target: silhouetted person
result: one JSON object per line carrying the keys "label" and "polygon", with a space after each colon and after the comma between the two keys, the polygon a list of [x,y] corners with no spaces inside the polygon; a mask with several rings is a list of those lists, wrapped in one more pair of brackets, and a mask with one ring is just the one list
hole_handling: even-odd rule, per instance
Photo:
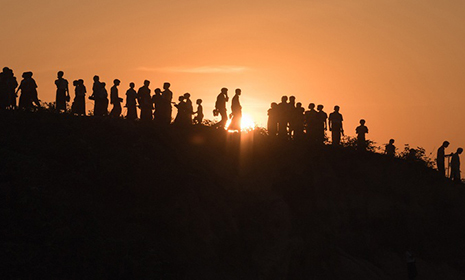
{"label": "silhouetted person", "polygon": [[0,109],[8,109],[6,108],[16,109],[16,88],[18,87],[18,83],[14,74],[12,70],[5,66],[0,74]]}
{"label": "silhouetted person", "polygon": [[186,107],[186,102],[184,102],[185,97],[183,96],[179,96],[178,100],[179,102],[178,104],[174,103],[174,105],[177,109],[178,111],[176,116],[173,122],[174,125],[179,126],[186,126],[187,122],[186,121],[186,117],[188,109]]}
{"label": "silhouetted person", "polygon": [[457,183],[461,183],[460,163],[460,155],[463,151],[463,149],[462,148],[458,148],[456,152],[452,154],[451,163],[451,173],[450,177],[453,181]]}
{"label": "silhouetted person", "polygon": [[294,133],[295,119],[294,121],[295,116],[295,112],[296,100],[295,96],[290,96],[289,99],[287,113],[286,117],[289,137],[293,137]]}
{"label": "silhouetted person", "polygon": [[442,176],[445,176],[445,157],[451,156],[445,154],[445,149],[451,144],[447,141],[444,141],[442,145],[438,148],[437,153],[436,164],[437,162],[437,168],[439,172]]}
{"label": "silhouetted person", "polygon": [[222,88],[220,93],[218,95],[215,104],[215,110],[220,114],[221,118],[220,122],[216,125],[221,128],[222,128],[226,125],[228,118],[226,106],[226,101],[227,103],[229,99],[228,94],[228,89],[226,88]]}
{"label": "silhouetted person", "polygon": [[277,105],[278,128],[278,135],[283,138],[287,138],[288,136],[288,123],[289,107],[288,98],[287,96],[283,96],[281,97],[281,101],[282,102]]}
{"label": "silhouetted person", "polygon": [[330,113],[329,118],[329,129],[332,133],[332,144],[337,146],[340,145],[341,137],[341,135],[344,135],[343,124],[342,125],[343,120],[343,116],[339,113],[340,107],[336,105],[334,108],[334,112]]}
{"label": "silhouetted person", "polygon": [[173,94],[169,88],[170,88],[170,84],[171,83],[165,82],[163,86],[164,91],[163,89],[162,95],[164,102],[164,106],[161,108],[160,115],[163,116],[161,122],[164,124],[169,124],[171,123],[172,113],[172,100]]}
{"label": "silhouetted person", "polygon": [[153,107],[150,92],[152,91],[149,89],[150,81],[146,80],[145,79],[144,84],[141,88],[140,87],[137,93],[137,99],[139,103],[139,107],[141,111],[140,118],[143,121],[148,121],[152,120],[152,109]]}
{"label": "silhouetted person", "polygon": [[229,130],[236,130],[240,132],[241,130],[242,109],[239,98],[241,94],[241,89],[237,89],[236,88],[234,97],[232,99],[231,108],[232,114],[231,112],[232,117],[230,125],[228,129]]}
{"label": "silhouetted person", "polygon": [[304,123],[307,136],[311,144],[315,144],[317,142],[318,136],[317,138],[318,132],[318,113],[315,109],[315,105],[314,103],[310,103],[308,107],[310,109],[309,110],[305,112],[304,119],[305,117],[305,123]]}
{"label": "silhouetted person", "polygon": [[86,88],[84,85],[84,81],[81,79],[73,81],[73,85],[75,86],[75,97],[73,101],[72,108],[72,113],[77,115],[84,116],[86,115],[85,106],[85,100]]}
{"label": "silhouetted person", "polygon": [[327,129],[327,117],[328,119],[326,112],[323,111],[324,106],[320,104],[320,105],[317,106],[317,123],[316,138],[317,143],[322,144],[324,143],[325,137],[325,132]]}
{"label": "silhouetted person", "polygon": [[33,108],[35,103],[36,107],[40,107],[40,102],[38,98],[37,87],[37,85],[34,79],[32,78],[33,74],[32,72],[24,72],[22,76],[23,78],[18,88],[16,93],[20,91],[21,91],[21,93],[19,101],[19,108],[28,110]]}
{"label": "silhouetted person", "polygon": [[192,116],[194,111],[193,110],[193,106],[192,102],[190,98],[190,93],[186,93],[182,96],[184,96],[185,108],[184,116],[185,124],[188,125],[192,125]]}
{"label": "silhouetted person", "polygon": [[137,118],[137,93],[134,88],[135,88],[135,84],[132,82],[128,85],[131,87],[127,90],[126,95],[126,100],[127,114],[126,118],[130,120],[136,120]]}
{"label": "silhouetted person", "polygon": [[7,109],[9,101],[8,99],[8,95],[6,89],[6,84],[5,71],[5,67],[4,69],[0,74],[0,110],[2,110]]}
{"label": "silhouetted person", "polygon": [[298,102],[295,107],[293,111],[293,119],[292,121],[293,125],[294,137],[295,139],[299,139],[303,138],[304,134],[304,114],[305,110],[302,106],[302,103]]}
{"label": "silhouetted person", "polygon": [[152,101],[154,109],[153,116],[154,121],[158,124],[162,123],[163,116],[163,112],[164,106],[166,107],[164,103],[163,97],[161,94],[161,90],[160,88],[156,88],[154,91],[154,95],[152,97]]}
{"label": "silhouetted person", "polygon": [[390,156],[391,157],[395,157],[395,154],[396,148],[394,144],[395,140],[394,139],[390,139],[388,144],[385,147],[385,151],[386,155]]}
{"label": "silhouetted person", "polygon": [[270,109],[268,109],[268,120],[267,124],[268,134],[273,137],[277,135],[278,129],[278,111],[277,113],[278,107],[277,109],[278,104],[274,102],[270,104]]}
{"label": "silhouetted person", "polygon": [[106,110],[105,97],[104,83],[100,82],[100,80],[99,76],[95,75],[93,78],[92,96],[89,96],[89,99],[94,100],[94,116],[102,116],[106,115],[105,110]]}
{"label": "silhouetted person", "polygon": [[362,119],[360,121],[360,127],[359,125],[356,129],[357,139],[357,149],[361,151],[365,151],[367,147],[366,138],[366,136],[364,136],[368,133],[368,129],[365,125],[365,121],[366,120]]}
{"label": "silhouetted person", "polygon": [[69,90],[69,85],[67,80],[63,78],[65,72],[61,71],[60,70],[57,74],[57,80],[55,80],[55,84],[57,88],[56,93],[56,110],[57,112],[66,111],[67,109],[67,101],[68,103],[70,99]]}
{"label": "silhouetted person", "polygon": [[197,110],[193,113],[197,115],[194,118],[194,124],[198,125],[202,124],[204,116],[202,103],[202,99],[197,99],[196,102],[197,106]]}
{"label": "silhouetted person", "polygon": [[120,80],[116,79],[114,80],[114,84],[111,88],[110,95],[110,101],[113,106],[113,107],[110,113],[110,116],[118,118],[121,116],[122,110],[121,101],[122,103],[123,99],[119,97],[118,87],[120,84]]}

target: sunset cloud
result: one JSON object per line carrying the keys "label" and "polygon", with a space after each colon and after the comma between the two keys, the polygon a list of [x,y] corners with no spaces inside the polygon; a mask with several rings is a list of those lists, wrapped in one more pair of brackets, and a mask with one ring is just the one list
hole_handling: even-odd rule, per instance
{"label": "sunset cloud", "polygon": [[166,72],[189,73],[206,74],[217,73],[240,73],[249,70],[249,68],[241,66],[228,66],[225,65],[221,66],[211,66],[189,67],[172,67],[160,68],[140,67],[136,69],[140,71],[157,72]]}

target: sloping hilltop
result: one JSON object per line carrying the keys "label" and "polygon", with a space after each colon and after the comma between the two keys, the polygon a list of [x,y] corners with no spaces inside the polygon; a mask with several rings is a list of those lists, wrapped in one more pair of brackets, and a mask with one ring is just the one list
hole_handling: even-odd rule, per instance
{"label": "sloping hilltop", "polygon": [[341,279],[407,279],[406,249],[411,248],[417,259],[418,272],[422,279],[465,279],[465,191],[462,186],[453,184],[419,162],[410,162],[372,153],[359,153],[349,148],[337,149],[330,147],[310,148],[306,143],[274,141],[256,132],[237,134],[226,133],[207,127],[185,129],[170,127],[157,128],[150,124],[110,119],[84,118],[46,113],[7,112],[0,115],[1,257],[0,264],[2,279]]}

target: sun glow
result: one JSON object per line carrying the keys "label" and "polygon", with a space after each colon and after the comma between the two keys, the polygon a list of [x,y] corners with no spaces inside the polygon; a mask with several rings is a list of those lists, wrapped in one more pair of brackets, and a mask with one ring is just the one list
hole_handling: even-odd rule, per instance
{"label": "sun glow", "polygon": [[[248,114],[243,114],[241,120],[241,131],[250,131],[254,129],[256,125],[252,117]],[[228,120],[225,127],[227,131],[231,123],[231,119],[228,119]],[[233,132],[235,131],[230,131]]]}

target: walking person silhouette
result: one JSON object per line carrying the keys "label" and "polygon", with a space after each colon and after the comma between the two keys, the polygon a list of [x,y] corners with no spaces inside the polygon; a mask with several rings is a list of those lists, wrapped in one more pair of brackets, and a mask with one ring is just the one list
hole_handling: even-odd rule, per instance
{"label": "walking person silhouette", "polygon": [[72,106],[72,113],[80,116],[84,116],[86,115],[85,108],[85,100],[86,88],[82,79],[81,79],[74,81],[73,84],[75,87],[75,97]]}
{"label": "walking person silhouette", "polygon": [[239,98],[241,94],[241,89],[237,89],[236,88],[234,97],[232,99],[231,108],[232,114],[231,112],[232,118],[228,130],[236,130],[241,133],[241,128],[242,110],[242,106],[241,106]]}
{"label": "walking person silhouette", "polygon": [[122,103],[123,99],[119,97],[118,87],[120,84],[120,80],[116,79],[114,80],[114,84],[111,88],[110,95],[110,101],[112,105],[113,103],[113,107],[110,113],[110,116],[113,117],[118,118],[121,116],[122,110],[121,101]]}
{"label": "walking person silhouette", "polygon": [[203,121],[204,116],[202,103],[202,99],[197,99],[196,102],[197,106],[197,110],[192,114],[196,114],[193,121],[195,125],[201,125]]}
{"label": "walking person silhouette", "polygon": [[228,93],[228,89],[226,88],[222,88],[220,93],[218,94],[215,105],[215,109],[221,117],[221,120],[217,124],[216,126],[220,128],[224,128],[228,120],[228,118],[226,104],[229,100]]}
{"label": "walking person silhouette", "polygon": [[395,140],[394,139],[390,139],[388,144],[385,147],[385,153],[386,155],[391,157],[395,157],[395,154],[396,148],[394,144]]}
{"label": "walking person silhouette", "polygon": [[33,77],[33,73],[29,71],[30,72],[24,72],[22,76],[23,78],[15,94],[17,94],[21,90],[21,94],[19,100],[19,108],[29,110],[34,108],[34,103],[38,107],[40,107],[40,102],[38,98],[37,85],[35,81],[32,77]]}

